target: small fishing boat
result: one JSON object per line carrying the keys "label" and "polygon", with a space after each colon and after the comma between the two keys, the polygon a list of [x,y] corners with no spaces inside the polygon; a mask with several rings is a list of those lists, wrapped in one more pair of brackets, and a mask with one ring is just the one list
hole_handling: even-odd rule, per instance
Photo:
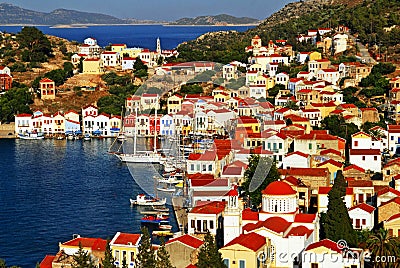
{"label": "small fishing boat", "polygon": [[124,142],[123,141],[127,140],[127,138],[125,134],[121,133],[117,136],[117,140],[120,142]]}
{"label": "small fishing boat", "polygon": [[163,231],[154,231],[151,233],[155,236],[173,236],[173,233],[172,232],[167,230],[168,231],[161,230]]}
{"label": "small fishing boat", "polygon": [[169,225],[160,224],[159,227],[159,229],[164,230],[170,230],[173,228],[171,227],[173,226]]}
{"label": "small fishing boat", "polygon": [[70,134],[67,135],[67,139],[70,140],[74,140],[74,135],[70,133]]}
{"label": "small fishing boat", "polygon": [[37,140],[44,139],[44,137],[42,133],[39,133],[35,131],[31,132],[19,133],[18,136],[20,139],[31,140]]}
{"label": "small fishing boat", "polygon": [[165,221],[169,220],[169,218],[168,216],[156,215],[148,215],[141,218],[141,220],[142,223],[160,223],[161,221]]}
{"label": "small fishing boat", "polygon": [[144,206],[161,205],[165,205],[166,201],[166,198],[161,199],[152,197],[151,196],[147,196],[144,194],[141,194],[137,195],[136,199],[130,199],[131,206],[132,205]]}
{"label": "small fishing boat", "polygon": [[162,206],[155,206],[153,205],[152,207],[154,211],[165,212],[169,212],[169,208]]}
{"label": "small fishing boat", "polygon": [[91,138],[90,134],[86,133],[87,134],[84,134],[83,140],[86,141],[90,141],[91,139]]}

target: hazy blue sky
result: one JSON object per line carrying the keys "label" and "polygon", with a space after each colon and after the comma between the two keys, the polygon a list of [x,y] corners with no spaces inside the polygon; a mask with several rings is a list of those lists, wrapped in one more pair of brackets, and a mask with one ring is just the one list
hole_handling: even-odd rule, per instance
{"label": "hazy blue sky", "polygon": [[5,1],[21,7],[38,11],[49,12],[58,8],[63,8],[91,12],[102,13],[112,15],[121,18],[131,18],[161,20],[175,20],[184,17],[194,17],[202,15],[215,15],[224,13],[236,16],[245,16],[259,19],[263,19],[281,8],[287,3],[297,1],[295,0],[11,0]]}

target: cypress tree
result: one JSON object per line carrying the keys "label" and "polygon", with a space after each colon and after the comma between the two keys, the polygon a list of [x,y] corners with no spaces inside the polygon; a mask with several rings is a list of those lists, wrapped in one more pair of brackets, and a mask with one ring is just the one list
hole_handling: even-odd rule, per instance
{"label": "cypress tree", "polygon": [[104,260],[102,261],[103,267],[104,268],[115,268],[114,261],[115,261],[112,255],[112,253],[110,245],[110,241],[108,239],[106,247]]}
{"label": "cypress tree", "polygon": [[327,238],[333,241],[345,240],[349,246],[357,246],[357,237],[356,233],[353,228],[344,200],[346,193],[346,183],[343,175],[341,171],[338,171],[335,180],[334,184],[331,190],[328,194],[328,209],[323,223],[322,224],[324,233]]}
{"label": "cypress tree", "polygon": [[209,267],[218,268],[226,268],[226,267],[223,262],[222,256],[217,247],[213,236],[208,232],[207,233],[204,239],[204,243],[202,247],[200,249],[198,257],[198,263],[195,265],[199,268],[211,268]]}
{"label": "cypress tree", "polygon": [[156,266],[156,262],[155,253],[153,247],[152,248],[151,238],[147,228],[143,227],[141,230],[143,235],[142,236],[140,245],[138,249],[138,253],[135,262],[137,268],[143,268],[154,267]]}
{"label": "cypress tree", "polygon": [[74,268],[90,268],[94,267],[93,261],[90,254],[87,251],[83,250],[81,243],[79,241],[79,247],[78,252],[73,256],[74,264],[71,266]]}
{"label": "cypress tree", "polygon": [[165,247],[165,242],[163,237],[160,238],[161,245],[157,251],[157,263],[156,268],[174,268],[170,260],[170,256]]}

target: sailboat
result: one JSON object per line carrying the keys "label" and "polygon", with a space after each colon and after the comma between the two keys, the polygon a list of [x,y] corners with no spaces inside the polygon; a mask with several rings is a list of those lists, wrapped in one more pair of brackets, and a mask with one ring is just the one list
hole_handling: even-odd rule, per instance
{"label": "sailboat", "polygon": [[[156,144],[157,142],[156,123],[157,125],[157,109],[155,109],[155,121],[154,126],[155,124],[154,133],[154,146],[153,151],[137,151],[137,121],[135,124],[134,136],[133,153],[123,153],[117,152],[113,153],[123,162],[132,163],[155,163],[159,164],[163,163],[163,158],[161,154],[157,152]],[[137,120],[138,115],[137,106],[135,110],[135,116],[136,114],[135,120]]]}

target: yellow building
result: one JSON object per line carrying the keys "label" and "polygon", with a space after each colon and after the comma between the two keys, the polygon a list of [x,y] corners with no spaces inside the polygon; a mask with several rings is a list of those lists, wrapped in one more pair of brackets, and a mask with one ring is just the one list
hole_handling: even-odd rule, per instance
{"label": "yellow building", "polygon": [[314,51],[315,52],[311,52],[309,55],[309,60],[312,61],[321,60],[322,58],[322,56],[320,52]]}
{"label": "yellow building", "polygon": [[117,52],[121,54],[122,51],[123,53],[123,50],[127,48],[126,44],[112,44],[111,47],[111,51],[113,52]]}
{"label": "yellow building", "polygon": [[256,268],[265,267],[262,265],[268,263],[268,255],[267,250],[268,246],[267,239],[263,236],[256,233],[249,233],[247,234],[242,234],[238,237],[234,239],[219,250],[222,255],[223,260],[225,265],[230,268],[236,268],[249,267]]}
{"label": "yellow building", "polygon": [[167,113],[170,114],[174,114],[181,111],[182,107],[182,105],[183,97],[179,95],[174,95],[170,97],[169,97],[167,101]]}
{"label": "yellow building", "polygon": [[332,159],[330,159],[328,160],[318,164],[317,165],[318,168],[328,168],[330,175],[330,184],[333,185],[334,180],[336,176],[338,170],[344,171],[343,170],[343,163],[338,162]]}
{"label": "yellow building", "polygon": [[390,217],[388,220],[384,221],[384,228],[387,229],[390,236],[400,237],[400,213],[398,214],[396,214]]}
{"label": "yellow building", "polygon": [[140,48],[125,48],[124,50],[123,48],[122,55],[129,55],[129,57],[133,58],[137,58],[141,52],[143,50]]}
{"label": "yellow building", "polygon": [[214,97],[214,101],[217,102],[221,103],[225,103],[230,99],[230,95],[228,93],[224,92],[219,92],[212,97]]}
{"label": "yellow building", "polygon": [[54,133],[58,133],[63,134],[65,133],[65,118],[61,113],[57,112],[53,117],[53,127]]}
{"label": "yellow building", "polygon": [[259,121],[255,118],[248,116],[242,116],[237,119],[237,126],[235,127],[240,128],[250,129],[254,132],[252,133],[260,133],[260,125]]}
{"label": "yellow building", "polygon": [[126,264],[130,267],[135,267],[135,259],[138,253],[138,249],[141,237],[141,234],[133,234],[117,232],[117,233],[113,238],[110,243],[112,254],[115,260],[116,267],[122,267],[122,263],[125,258]]}
{"label": "yellow building", "polygon": [[308,109],[319,109],[321,113],[321,118],[323,119],[328,116],[330,115],[330,113],[336,109],[336,105],[334,102],[330,102],[328,103],[311,103],[307,106],[305,107]]}
{"label": "yellow building", "polygon": [[83,61],[83,73],[86,74],[101,74],[105,71],[103,69],[104,65],[102,60],[98,58],[88,58]]}
{"label": "yellow building", "polygon": [[55,83],[54,81],[48,78],[44,78],[40,80],[39,85],[40,90],[41,94],[41,99],[44,100],[54,100],[56,92]]}

